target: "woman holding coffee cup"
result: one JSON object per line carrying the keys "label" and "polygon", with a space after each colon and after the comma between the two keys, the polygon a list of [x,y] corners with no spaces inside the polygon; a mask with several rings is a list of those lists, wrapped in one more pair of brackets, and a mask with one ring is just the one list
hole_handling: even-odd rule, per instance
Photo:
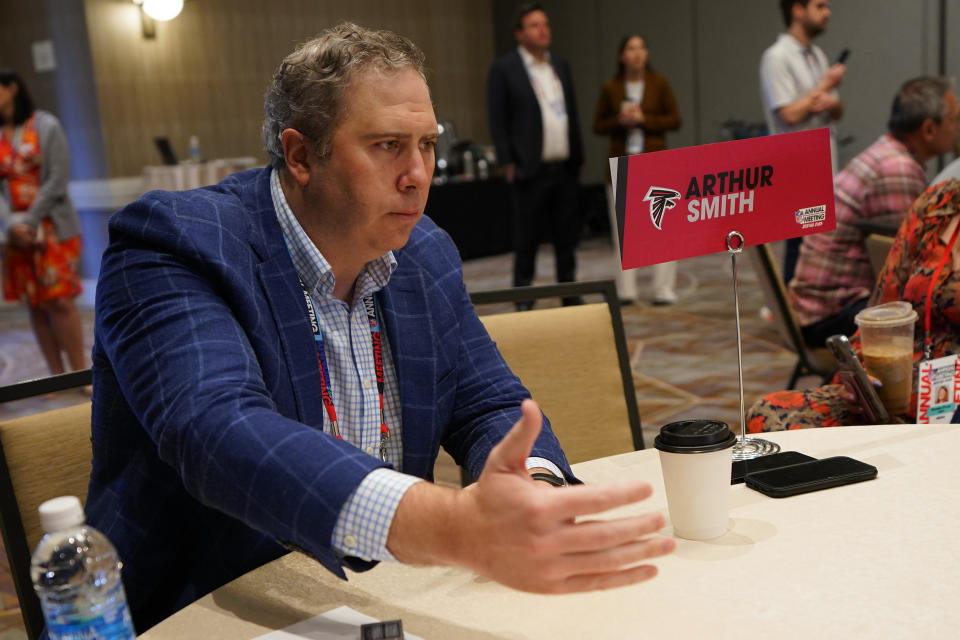
{"label": "woman holding coffee cup", "polygon": [[[913,333],[911,360],[910,390],[902,393],[892,388],[880,394],[891,413],[908,422],[916,421],[917,365],[921,361],[960,353],[960,212],[960,179],[933,185],[914,202],[894,241],[866,311],[875,306],[896,301],[909,303],[908,311],[918,317]],[[837,383],[803,391],[783,391],[770,394],[759,401],[747,412],[747,427],[750,432],[863,424],[862,411],[846,388]],[[863,358],[861,332],[867,327],[861,323],[861,329],[850,339],[855,349],[865,361],[867,372],[879,378],[896,363],[884,359]],[[881,364],[880,370],[870,371],[877,361]],[[907,393],[910,400],[902,401]]]}
{"label": "woman holding coffee cup", "polygon": [[[609,158],[663,150],[667,148],[665,133],[679,128],[681,121],[674,93],[666,76],[652,70],[648,62],[649,54],[644,37],[635,34],[624,37],[619,46],[617,74],[605,81],[596,105],[593,130],[596,134],[610,136]],[[676,302],[676,262],[654,265],[653,286],[654,290],[653,304],[671,304]],[[623,272],[618,269],[617,286],[620,298],[625,301],[634,301],[637,297],[634,270]],[[615,253],[619,262],[619,238],[611,191],[608,196]]]}

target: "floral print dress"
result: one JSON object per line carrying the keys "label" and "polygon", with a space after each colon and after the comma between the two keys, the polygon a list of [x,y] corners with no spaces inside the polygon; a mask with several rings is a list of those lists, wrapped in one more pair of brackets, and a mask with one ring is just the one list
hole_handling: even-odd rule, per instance
{"label": "floral print dress", "polygon": [[[37,230],[36,246],[30,247],[5,246],[2,251],[2,282],[4,299],[26,303],[33,308],[56,298],[76,296],[83,290],[78,273],[82,239],[78,236],[62,241],[58,239],[55,226],[51,218],[43,217]],[[19,129],[18,134],[13,141],[0,133],[0,181],[5,181],[10,200],[10,207],[13,212],[25,212],[32,206],[40,188],[40,170],[43,157],[33,115]]]}
{"label": "floral print dress", "polygon": [[[900,228],[882,269],[869,304],[873,305],[899,300],[910,302],[919,316],[914,335],[914,359],[913,392],[910,412],[897,418],[911,422],[915,421],[917,365],[923,357],[925,334],[925,317],[928,290],[937,267],[947,250],[947,231],[952,231],[952,223],[960,217],[960,179],[932,185],[915,201]],[[841,384],[830,384],[803,391],[781,391],[769,394],[753,405],[747,413],[747,428],[751,433],[799,428],[840,426],[863,424],[863,417],[851,412],[843,399],[848,393]],[[930,306],[930,333],[933,358],[960,353],[960,272],[953,267],[960,250],[954,247],[953,258],[947,259],[934,288]],[[859,333],[850,340],[859,355]]]}

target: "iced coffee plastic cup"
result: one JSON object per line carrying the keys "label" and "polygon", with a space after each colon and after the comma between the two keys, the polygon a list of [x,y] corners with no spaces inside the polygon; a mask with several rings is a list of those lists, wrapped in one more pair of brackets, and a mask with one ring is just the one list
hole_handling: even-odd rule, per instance
{"label": "iced coffee plastic cup", "polygon": [[915,324],[918,316],[912,305],[906,302],[891,302],[865,309],[856,315],[855,321],[860,331],[864,367],[868,373],[881,381],[882,386],[877,393],[891,415],[906,413],[909,408],[912,386],[912,372]]}
{"label": "iced coffee plastic cup", "polygon": [[727,531],[732,458],[731,450],[737,439],[724,422],[709,420],[689,420],[670,423],[662,427],[654,445],[659,451],[670,517],[676,537],[694,540],[705,540],[719,537]]}

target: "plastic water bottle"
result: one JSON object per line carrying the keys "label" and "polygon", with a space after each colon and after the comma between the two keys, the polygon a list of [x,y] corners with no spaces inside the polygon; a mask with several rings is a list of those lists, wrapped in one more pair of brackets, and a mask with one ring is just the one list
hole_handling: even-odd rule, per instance
{"label": "plastic water bottle", "polygon": [[476,176],[475,173],[474,157],[471,150],[467,149],[463,153],[462,157],[464,178],[467,180],[474,180]]}
{"label": "plastic water bottle", "polygon": [[191,135],[189,139],[189,155],[191,162],[199,164],[203,161],[202,151],[200,146],[199,137],[196,135]]}
{"label": "plastic water bottle", "polygon": [[101,532],[84,524],[85,518],[79,499],[71,495],[46,501],[39,508],[42,526],[46,532],[32,557],[31,574],[35,590],[40,600],[50,640],[135,640],[135,634],[120,575],[121,563],[112,544]]}

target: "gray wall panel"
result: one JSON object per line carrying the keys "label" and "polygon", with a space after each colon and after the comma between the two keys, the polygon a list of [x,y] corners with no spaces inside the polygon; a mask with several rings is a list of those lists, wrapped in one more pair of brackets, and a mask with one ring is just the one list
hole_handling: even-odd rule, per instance
{"label": "gray wall panel", "polygon": [[[668,75],[676,91],[684,123],[682,129],[668,138],[672,148],[719,141],[721,123],[730,118],[759,123],[763,118],[759,94],[758,63],[762,53],[784,28],[775,0],[677,0],[669,3],[656,0],[603,0],[593,3],[558,0],[543,3],[554,26],[554,51],[572,60],[588,160],[583,176],[585,182],[603,180],[606,151],[605,140],[590,133],[594,103],[603,79],[612,73],[618,39],[628,31],[640,31],[648,39],[653,66]],[[940,0],[833,0],[833,15],[827,32],[815,41],[833,60],[845,46],[851,49],[847,79],[841,89],[847,112],[837,127],[840,137],[850,142],[839,150],[842,165],[884,131],[893,95],[903,80],[922,74],[937,74]],[[960,44],[951,43],[949,34],[960,33],[960,0],[947,0],[947,75],[960,75]],[[514,45],[509,22],[515,2],[494,0],[495,31],[498,53]],[[935,171],[938,163],[930,161],[928,171]]]}
{"label": "gray wall panel", "polygon": [[[921,75],[936,73],[937,32],[928,25],[927,16],[936,16],[936,0],[844,0],[835,4],[829,30],[816,42],[832,60],[845,46],[851,49],[846,79],[840,90],[845,106],[844,118],[836,125],[840,138],[853,136],[852,142],[840,148],[841,165],[868,146],[885,130],[893,97],[901,84],[907,79]],[[934,167],[936,163],[931,161],[927,166]]]}

